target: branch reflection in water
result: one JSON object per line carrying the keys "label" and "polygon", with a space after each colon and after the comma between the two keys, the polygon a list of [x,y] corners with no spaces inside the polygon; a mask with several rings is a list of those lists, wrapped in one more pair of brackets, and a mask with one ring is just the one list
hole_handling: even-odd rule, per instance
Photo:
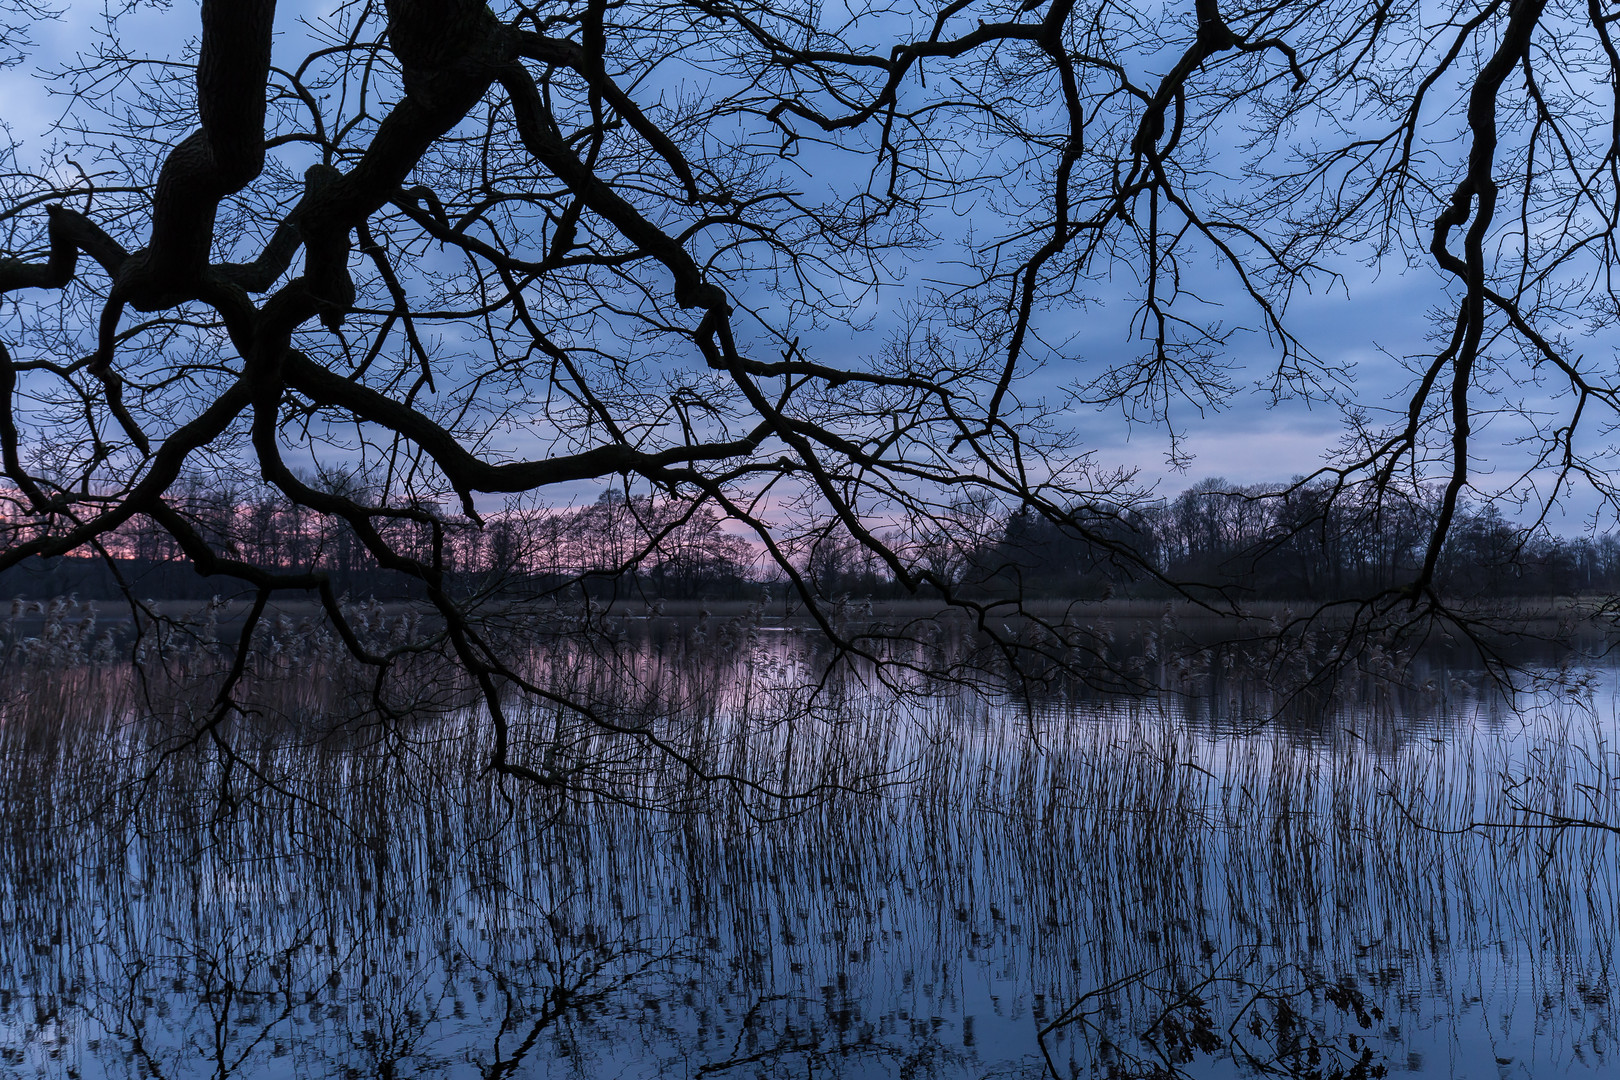
{"label": "branch reflection in water", "polygon": [[0,1076],[456,1076],[1374,1076],[1390,1069],[1451,1076],[1603,1074],[1616,1036],[1612,979],[1620,895],[1615,834],[1546,816],[1618,821],[1614,704],[1607,690],[1577,687],[1507,702],[1436,668],[1409,693],[1343,694],[1308,715],[1246,725],[1264,710],[1242,679],[1202,680],[1203,694],[1129,699],[1060,691],[1036,701],[950,687],[895,688],[834,670],[798,635],[748,632],[725,648],[676,632],[636,636],[615,656],[557,653],[536,672],[623,722],[617,734],[538,710],[513,725],[513,756],[554,786],[488,776],[481,720],[446,691],[423,702],[414,721],[333,723],[358,686],[306,659],[260,671],[259,711],[201,739],[187,725],[187,693],[134,696],[129,669],[113,665],[15,666],[0,717]]}

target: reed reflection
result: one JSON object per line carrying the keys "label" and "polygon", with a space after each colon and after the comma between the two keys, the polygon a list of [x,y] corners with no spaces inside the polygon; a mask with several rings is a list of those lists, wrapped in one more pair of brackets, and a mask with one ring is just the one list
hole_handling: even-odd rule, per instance
{"label": "reed reflection", "polygon": [[34,670],[1,722],[0,1065],[9,1075],[144,1076],[1370,1076],[1386,1069],[1487,1076],[1607,1068],[1615,1034],[1612,980],[1620,890],[1613,836],[1591,829],[1467,829],[1472,822],[1530,825],[1523,807],[1612,815],[1617,788],[1612,704],[1604,697],[1543,696],[1512,709],[1450,681],[1399,700],[1345,693],[1305,723],[1240,727],[1196,694],[1134,699],[971,693],[955,686],[887,686],[827,663],[795,635],[741,630],[728,650],[683,633],[646,634],[608,653],[550,651],[535,675],[616,717],[616,733],[540,708],[516,718],[512,755],[554,786],[487,776],[481,718],[444,693],[407,723],[336,722],[355,687],[311,662],[264,670],[258,713],[206,740],[183,737],[187,695],[176,690],[160,716],[115,665]]}

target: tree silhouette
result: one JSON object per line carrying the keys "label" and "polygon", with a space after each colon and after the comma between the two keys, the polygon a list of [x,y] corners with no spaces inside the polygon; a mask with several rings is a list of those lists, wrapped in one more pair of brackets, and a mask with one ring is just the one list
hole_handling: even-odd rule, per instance
{"label": "tree silhouette", "polygon": [[[1330,489],[1290,526],[1309,531],[1348,493],[1373,512],[1429,481],[1444,492],[1413,574],[1357,602],[1368,623],[1442,609],[1436,577],[1453,521],[1475,483],[1483,416],[1511,414],[1528,457],[1507,488],[1546,512],[1579,480],[1616,503],[1603,449],[1586,434],[1615,415],[1611,349],[1620,120],[1612,90],[1620,64],[1604,7],[1501,0],[1173,5],[1154,15],[1105,2],[967,0],[832,13],[816,5],[702,0],[585,1],[546,8],[444,0],[342,5],[298,25],[268,0],[204,0],[194,54],[146,58],[115,15],[83,54],[51,70],[67,105],[47,147],[4,157],[0,459],[20,520],[0,564],[84,550],[138,518],[164,532],[199,571],[245,583],[259,612],[278,591],[316,593],[353,653],[386,670],[347,625],[329,578],[318,570],[264,565],[176,508],[180,481],[193,469],[266,485],[311,516],[340,524],[374,564],[414,581],[443,620],[443,642],[502,722],[501,687],[524,679],[449,584],[458,533],[483,525],[505,499],[540,499],[596,481],[679,499],[742,523],[827,632],[856,653],[876,648],[835,625],[797,555],[815,541],[864,552],[902,589],[928,588],[999,634],[998,601],[961,594],[920,544],[965,504],[1027,510],[1137,575],[1161,573],[1115,526],[1147,497],[1127,475],[1100,469],[1062,423],[1064,408],[1105,405],[1177,434],[1172,409],[1218,407],[1240,381],[1234,334],[1259,330],[1272,347],[1271,391],[1345,407],[1354,435],[1330,466],[1300,481]],[[1413,357],[1405,398],[1386,410],[1366,402],[1288,317],[1296,292],[1336,285],[1356,259],[1437,270],[1435,349]],[[1073,320],[1104,299],[1137,345],[1114,359],[1074,356]],[[1044,365],[1075,390],[1060,400],[1026,378]],[[345,469],[342,486],[307,479],[326,466]],[[1048,627],[1060,655],[1078,630]]]}

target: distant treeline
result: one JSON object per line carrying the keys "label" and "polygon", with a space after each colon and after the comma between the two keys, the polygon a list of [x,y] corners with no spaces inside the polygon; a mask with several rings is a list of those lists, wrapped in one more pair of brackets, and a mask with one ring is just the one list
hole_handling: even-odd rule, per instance
{"label": "distant treeline", "polygon": [[[1033,594],[1090,597],[1112,594],[1152,595],[1167,588],[1138,564],[1159,568],[1170,581],[1218,586],[1255,598],[1319,600],[1366,594],[1412,580],[1422,567],[1440,503],[1440,491],[1426,487],[1374,496],[1333,489],[1329,484],[1237,486],[1211,478],[1164,503],[1130,511],[1083,507],[1068,526],[1018,512],[1007,518],[1000,537],[967,560],[961,579],[990,586],[1014,581]],[[1461,597],[1562,595],[1620,590],[1620,540],[1609,534],[1572,538],[1531,531],[1506,519],[1495,504],[1459,507],[1437,564],[1436,585],[1444,594]]]}
{"label": "distant treeline", "polygon": [[[886,534],[890,545],[956,592],[1084,599],[1168,595],[1174,582],[1236,590],[1252,598],[1322,600],[1374,591],[1410,580],[1422,566],[1440,498],[1428,487],[1364,498],[1320,484],[1238,487],[1215,478],[1197,484],[1173,500],[1137,507],[1080,506],[1066,522],[981,506],[954,507],[912,534]],[[784,576],[750,541],[730,531],[713,507],[672,498],[611,492],[586,506],[500,514],[435,533],[403,522],[389,539],[399,548],[438,564],[458,591],[584,588],[592,593],[718,599],[756,595],[760,584]],[[347,524],[266,494],[194,484],[174,501],[199,535],[220,552],[269,569],[326,571],[341,592],[382,596],[412,595],[411,584],[379,569]],[[1437,584],[1448,595],[1501,597],[1620,592],[1620,539],[1610,535],[1570,538],[1526,531],[1486,504],[1464,507],[1454,521],[1438,565]],[[137,516],[106,540],[104,556],[37,561],[0,573],[0,596],[105,598],[119,595],[121,578],[140,596],[164,599],[205,598],[233,587],[196,574],[169,532]],[[892,597],[903,592],[883,563],[835,526],[804,534],[788,551],[796,573],[819,594]],[[0,491],[0,528],[21,539],[29,525]]]}
{"label": "distant treeline", "polygon": [[[490,514],[482,523],[458,522],[438,532],[404,520],[385,527],[393,549],[438,566],[456,591],[550,588],[577,583],[596,595],[627,590],[671,598],[744,596],[757,590],[756,553],[745,540],[726,531],[714,508],[676,500],[609,493],[588,506],[523,513]],[[412,581],[381,569],[349,525],[265,491],[214,486],[195,480],[170,500],[196,533],[219,554],[276,571],[323,570],[340,593],[408,597],[422,592]],[[101,552],[85,549],[81,557],[29,561],[0,574],[0,596],[110,598],[122,595],[124,582],[141,599],[203,599],[243,587],[228,579],[203,577],[192,568],[175,536],[144,516],[135,516],[103,540]],[[0,540],[27,540],[31,523],[18,510],[17,498],[0,489]],[[367,494],[357,483],[327,477],[324,486],[360,500]]]}

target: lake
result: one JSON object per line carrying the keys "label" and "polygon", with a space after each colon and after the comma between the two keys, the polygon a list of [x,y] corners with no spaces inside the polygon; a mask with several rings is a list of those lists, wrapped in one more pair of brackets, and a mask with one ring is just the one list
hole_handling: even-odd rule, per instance
{"label": "lake", "polygon": [[538,680],[590,698],[618,732],[545,708],[512,706],[510,749],[548,784],[492,776],[488,715],[441,692],[410,717],[385,724],[340,721],[350,685],[310,661],[289,661],[263,679],[265,710],[195,739],[196,701],[143,702],[127,665],[14,668],[0,723],[0,1077],[879,1077],[1606,1076],[1614,1066],[1620,834],[1564,819],[1620,820],[1616,671],[1589,665],[1510,697],[1476,672],[1438,661],[1408,665],[1400,688],[1373,675],[1306,702],[1279,703],[1260,680],[1209,669],[1178,692],[1126,698],[1068,685],[972,688],[835,668],[804,633],[746,632],[633,636],[610,655],[560,648],[537,660]]}

